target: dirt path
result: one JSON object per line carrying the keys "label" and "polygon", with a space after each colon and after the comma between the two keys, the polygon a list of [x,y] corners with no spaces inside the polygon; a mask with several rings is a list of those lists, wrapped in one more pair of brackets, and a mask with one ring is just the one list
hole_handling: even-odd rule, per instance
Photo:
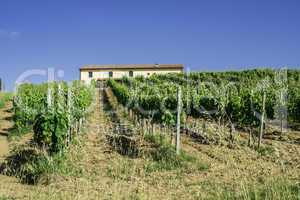
{"label": "dirt path", "polygon": [[7,139],[8,134],[10,129],[13,127],[12,116],[13,115],[10,111],[11,107],[12,109],[12,104],[10,101],[4,108],[0,110],[0,162],[9,152],[9,143]]}
{"label": "dirt path", "polygon": [[5,155],[9,152],[9,145],[7,139],[7,137],[6,136],[2,136],[1,134],[0,139],[0,160],[2,160]]}
{"label": "dirt path", "polygon": [[[22,184],[18,178],[0,175],[0,199],[3,197],[10,199],[61,199],[68,199],[73,200],[78,199],[120,199],[119,196],[129,196],[133,186],[135,190],[136,184],[129,183],[123,184],[118,180],[115,180],[107,176],[107,171],[112,164],[113,163],[118,164],[122,156],[112,150],[106,142],[106,133],[110,131],[111,122],[104,112],[103,109],[102,97],[97,91],[96,106],[94,112],[90,117],[84,134],[80,138],[80,144],[75,145],[68,154],[68,162],[74,163],[74,167],[82,170],[81,175],[72,176],[61,174],[52,174],[54,178],[49,185],[32,185]],[[124,193],[120,193],[120,191],[127,191]]]}
{"label": "dirt path", "polygon": [[[12,103],[8,102],[4,108],[0,110],[0,165],[5,160],[11,149],[10,150],[11,145],[9,141],[8,140],[8,136],[9,132],[13,127],[14,124],[12,120],[13,113],[10,111],[12,107]],[[31,186],[25,185],[19,183],[19,179],[15,177],[12,177],[0,174],[0,199],[2,198],[6,199],[5,198],[9,196],[2,193],[17,193],[14,191],[26,191],[26,192],[18,194],[20,195],[20,199],[22,199],[25,195],[31,188]],[[12,143],[24,143],[29,140],[29,138],[28,140],[29,135],[25,136],[27,139],[23,139],[23,138],[19,141]],[[3,190],[7,191],[5,192],[1,191]]]}

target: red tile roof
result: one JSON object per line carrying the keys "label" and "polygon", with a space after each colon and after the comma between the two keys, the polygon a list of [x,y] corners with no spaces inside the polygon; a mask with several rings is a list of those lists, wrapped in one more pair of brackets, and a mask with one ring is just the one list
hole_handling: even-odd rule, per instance
{"label": "red tile roof", "polygon": [[183,70],[183,68],[184,68],[182,64],[117,64],[115,65],[112,64],[108,65],[86,65],[80,68],[80,72],[82,70],[89,70],[106,69],[178,69]]}

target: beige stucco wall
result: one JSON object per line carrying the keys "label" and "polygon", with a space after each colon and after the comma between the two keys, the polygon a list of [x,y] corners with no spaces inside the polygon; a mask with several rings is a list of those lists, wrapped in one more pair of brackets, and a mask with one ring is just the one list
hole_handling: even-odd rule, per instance
{"label": "beige stucco wall", "polygon": [[[160,74],[175,73],[179,73],[183,71],[179,69],[161,69],[157,70],[153,69],[149,69],[141,70],[143,69],[136,70],[138,69],[132,70],[120,70],[114,69],[112,70],[84,70],[80,71],[80,79],[88,83],[93,79],[99,80],[108,79],[109,77],[109,72],[112,71],[113,73],[113,77],[111,78],[118,79],[119,79],[123,77],[124,76],[129,76],[129,71],[133,71],[133,75],[134,77],[138,76],[142,76],[146,77],[151,75],[154,74]],[[89,78],[89,72],[93,72],[93,77],[91,78]]]}

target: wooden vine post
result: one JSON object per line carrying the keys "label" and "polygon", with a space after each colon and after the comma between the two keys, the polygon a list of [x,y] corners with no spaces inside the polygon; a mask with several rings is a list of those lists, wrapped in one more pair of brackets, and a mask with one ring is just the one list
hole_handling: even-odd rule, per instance
{"label": "wooden vine post", "polygon": [[284,130],[284,126],[283,128],[284,124],[283,122],[284,110],[284,95],[282,89],[280,92],[280,132],[282,137]]}
{"label": "wooden vine post", "polygon": [[180,153],[180,124],[181,108],[181,95],[182,97],[181,91],[181,87],[178,87],[177,92],[177,114],[176,131],[176,152],[178,156]]}
{"label": "wooden vine post", "polygon": [[283,97],[282,90],[280,93],[280,98],[281,102],[279,103],[281,103],[280,108],[280,131],[282,137],[283,134],[283,105],[282,101]]}
{"label": "wooden vine post", "polygon": [[264,90],[263,95],[262,110],[261,118],[260,131],[258,144],[258,148],[260,148],[262,140],[264,125],[265,109],[266,93]]}
{"label": "wooden vine post", "polygon": [[67,144],[68,146],[71,140],[71,122],[72,124],[71,117],[71,113],[72,103],[71,105],[72,99],[71,100],[72,96],[72,93],[71,88],[72,90],[71,86],[72,87],[70,83],[68,86],[67,102],[68,116],[68,130],[66,140],[67,138]]}
{"label": "wooden vine post", "polygon": [[142,121],[143,136],[144,135],[146,134],[146,120],[143,116]]}
{"label": "wooden vine post", "polygon": [[[249,129],[249,135],[248,142],[248,146],[251,147],[252,143],[253,136],[252,129],[252,122],[250,122]],[[251,88],[250,99],[250,109],[252,109],[253,101],[252,99],[253,95],[253,91]],[[256,112],[252,111],[253,117],[255,117],[255,113]]]}
{"label": "wooden vine post", "polygon": [[47,97],[47,106],[49,110],[51,109],[52,105],[52,92],[50,83],[48,84]]}

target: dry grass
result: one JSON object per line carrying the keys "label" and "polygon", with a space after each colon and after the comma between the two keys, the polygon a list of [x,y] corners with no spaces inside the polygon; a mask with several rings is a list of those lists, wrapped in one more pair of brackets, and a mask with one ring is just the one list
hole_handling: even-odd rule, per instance
{"label": "dry grass", "polygon": [[[264,145],[266,152],[260,152],[241,145],[234,149],[230,149],[224,146],[203,145],[194,142],[189,138],[183,136],[182,147],[188,157],[180,167],[166,168],[157,167],[149,171],[149,166],[160,165],[159,159],[155,159],[147,153],[134,159],[118,154],[107,144],[105,135],[109,130],[111,121],[97,108],[85,130],[86,133],[78,138],[77,142],[73,144],[62,161],[64,167],[58,166],[48,174],[44,174],[36,185],[21,184],[18,178],[0,175],[0,199],[68,199],[72,200],[79,199],[300,199],[300,157],[300,145],[277,141],[270,141]],[[153,150],[153,146],[145,145],[146,150]],[[167,155],[172,156],[168,151]]]}

